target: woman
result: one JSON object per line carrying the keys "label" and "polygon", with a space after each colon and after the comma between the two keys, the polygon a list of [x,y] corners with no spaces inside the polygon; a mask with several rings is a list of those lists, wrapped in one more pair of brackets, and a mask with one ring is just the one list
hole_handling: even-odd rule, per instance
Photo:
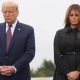
{"label": "woman", "polygon": [[57,31],[55,36],[54,43],[54,59],[56,67],[55,73],[54,75],[54,79],[52,80],[80,80],[80,5],[76,4],[72,4],[68,9],[66,13],[65,22],[65,26],[64,28]]}

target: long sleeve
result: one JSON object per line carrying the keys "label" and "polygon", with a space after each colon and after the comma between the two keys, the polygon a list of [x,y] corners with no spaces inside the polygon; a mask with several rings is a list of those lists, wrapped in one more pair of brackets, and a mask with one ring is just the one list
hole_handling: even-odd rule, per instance
{"label": "long sleeve", "polygon": [[26,45],[25,43],[26,49],[24,54],[23,52],[23,54],[20,58],[20,59],[16,61],[13,65],[17,70],[18,71],[25,67],[25,65],[29,64],[32,60],[34,58],[35,52],[35,43],[34,34],[34,30],[32,28],[28,36],[28,39],[26,41]]}
{"label": "long sleeve", "polygon": [[65,74],[67,74],[69,71],[67,61],[66,61],[64,56],[63,56],[61,52],[62,52],[61,47],[61,38],[62,38],[60,34],[60,31],[57,31],[54,39],[54,59],[56,67],[57,70]]}

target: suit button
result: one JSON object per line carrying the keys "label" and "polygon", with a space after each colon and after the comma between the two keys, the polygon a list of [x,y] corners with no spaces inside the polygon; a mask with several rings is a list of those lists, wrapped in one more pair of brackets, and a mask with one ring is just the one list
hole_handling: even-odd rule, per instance
{"label": "suit button", "polygon": [[6,60],[7,59],[10,57],[6,56]]}
{"label": "suit button", "polygon": [[75,53],[77,52],[73,52],[73,55],[77,54]]}

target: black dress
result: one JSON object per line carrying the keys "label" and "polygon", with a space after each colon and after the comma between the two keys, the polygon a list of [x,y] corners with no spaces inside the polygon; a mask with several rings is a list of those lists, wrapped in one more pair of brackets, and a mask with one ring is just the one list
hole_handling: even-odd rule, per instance
{"label": "black dress", "polygon": [[[67,78],[66,74],[72,71],[78,70],[79,72],[80,70],[80,28],[79,27],[74,29],[71,29],[71,27],[66,27],[66,28],[58,30],[56,33],[54,40],[54,59],[56,67],[55,74],[54,75],[54,79],[52,80],[67,80]],[[78,80],[80,80],[79,77]]]}

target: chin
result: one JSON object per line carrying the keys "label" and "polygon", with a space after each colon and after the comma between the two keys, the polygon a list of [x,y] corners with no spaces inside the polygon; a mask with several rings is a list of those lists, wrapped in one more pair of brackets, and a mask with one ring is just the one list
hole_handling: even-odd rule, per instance
{"label": "chin", "polygon": [[6,20],[6,22],[11,22],[11,20]]}

